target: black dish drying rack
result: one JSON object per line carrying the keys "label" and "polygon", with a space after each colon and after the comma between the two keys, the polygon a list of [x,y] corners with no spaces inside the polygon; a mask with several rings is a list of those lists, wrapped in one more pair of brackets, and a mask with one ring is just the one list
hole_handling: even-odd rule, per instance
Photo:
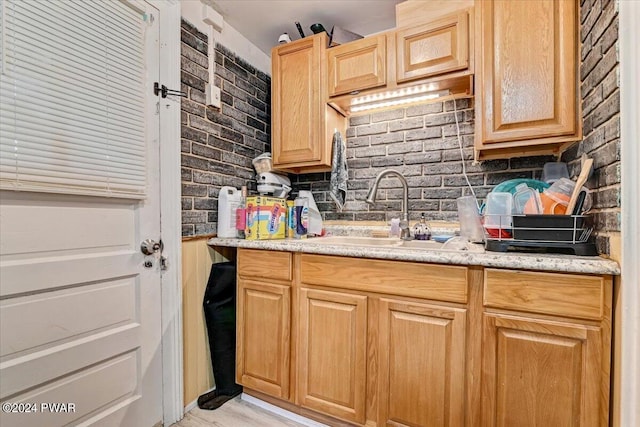
{"label": "black dish drying rack", "polygon": [[[506,252],[510,250],[524,250],[574,254],[582,256],[594,256],[599,254],[591,236],[593,229],[590,216],[586,215],[515,215],[511,216],[499,215],[494,218],[492,222],[500,225],[496,237],[486,236],[485,248],[489,251]],[[508,234],[513,237],[504,237]]]}

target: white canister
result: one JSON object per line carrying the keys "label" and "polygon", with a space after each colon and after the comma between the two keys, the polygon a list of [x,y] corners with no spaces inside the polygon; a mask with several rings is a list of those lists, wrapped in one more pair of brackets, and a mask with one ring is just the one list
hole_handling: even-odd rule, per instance
{"label": "white canister", "polygon": [[241,191],[233,187],[227,186],[223,186],[220,190],[218,198],[218,212],[217,237],[224,238],[233,238],[237,237],[237,233],[235,221],[236,209],[241,205]]}

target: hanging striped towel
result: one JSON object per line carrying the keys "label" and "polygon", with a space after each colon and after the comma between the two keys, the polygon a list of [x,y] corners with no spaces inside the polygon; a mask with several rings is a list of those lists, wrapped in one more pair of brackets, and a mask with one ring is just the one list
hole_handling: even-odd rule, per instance
{"label": "hanging striped towel", "polygon": [[339,131],[336,130],[333,137],[333,145],[332,168],[330,180],[330,189],[329,194],[331,198],[336,204],[338,212],[342,211],[346,200],[347,184],[348,175],[346,153],[346,144],[343,140]]}

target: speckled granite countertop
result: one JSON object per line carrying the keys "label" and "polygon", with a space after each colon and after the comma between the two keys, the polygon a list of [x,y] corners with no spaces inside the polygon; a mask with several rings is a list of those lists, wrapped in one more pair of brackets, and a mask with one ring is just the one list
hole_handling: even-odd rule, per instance
{"label": "speckled granite countertop", "polygon": [[[476,265],[488,267],[590,274],[603,274],[620,275],[620,266],[616,262],[600,257],[584,257],[569,255],[519,253],[509,252],[505,253],[484,251],[485,252],[449,250],[435,250],[392,247],[333,245],[319,242],[321,238],[270,240],[246,240],[222,238],[210,238],[207,243],[211,247],[233,247],[268,250],[296,252],[366,258],[371,258],[432,263],[466,265]],[[380,227],[372,227],[350,226],[348,227],[332,227],[331,234],[336,235],[367,236]],[[477,249],[483,250],[478,244]]]}

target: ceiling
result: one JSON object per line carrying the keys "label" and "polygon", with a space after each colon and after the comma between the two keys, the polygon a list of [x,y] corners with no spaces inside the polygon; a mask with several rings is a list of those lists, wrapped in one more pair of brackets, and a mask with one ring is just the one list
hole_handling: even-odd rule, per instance
{"label": "ceiling", "polygon": [[395,27],[395,5],[403,0],[203,0],[223,16],[225,21],[243,35],[262,51],[269,56],[272,47],[278,44],[278,37],[286,31],[293,41],[301,38],[294,22],[299,21],[306,36],[314,33],[309,28],[311,24],[321,23],[328,32],[335,25],[352,32],[365,36]]}

